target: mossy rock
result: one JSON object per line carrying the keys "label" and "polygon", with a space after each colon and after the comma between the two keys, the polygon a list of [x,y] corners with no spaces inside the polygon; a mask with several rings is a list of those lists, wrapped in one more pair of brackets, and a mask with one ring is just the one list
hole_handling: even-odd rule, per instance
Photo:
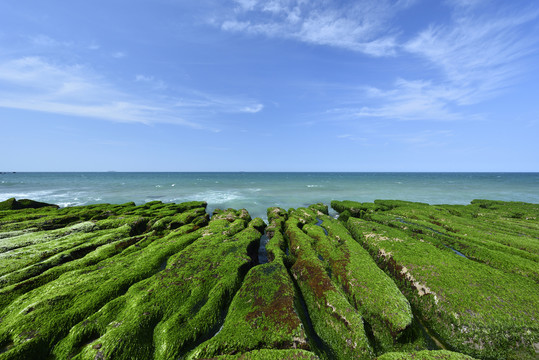
{"label": "mossy rock", "polygon": [[339,359],[360,358],[367,359],[373,357],[373,349],[369,343],[367,335],[364,330],[363,319],[354,307],[349,303],[344,295],[333,283],[325,267],[321,264],[316,252],[312,247],[312,239],[299,228],[307,223],[316,223],[316,216],[311,210],[299,208],[297,211],[291,210],[285,225],[285,234],[289,241],[291,252],[294,256],[295,260],[290,270],[299,287],[312,323],[314,330],[321,340],[322,345],[319,350],[328,358]]}
{"label": "mossy rock", "polygon": [[50,204],[27,199],[16,200],[15,198],[11,198],[4,201],[0,202],[0,210],[9,210],[32,209],[37,209],[47,207],[59,208],[59,206],[54,204]]}
{"label": "mossy rock", "polygon": [[297,360],[317,360],[320,358],[311,352],[303,350],[275,350],[261,349],[248,352],[242,354],[230,355],[223,355],[210,358],[200,358],[200,360],[204,359],[235,360],[280,360],[284,359]]}
{"label": "mossy rock", "polygon": [[387,353],[381,356],[377,357],[377,360],[473,360],[474,358],[464,354],[443,350],[431,351],[425,350],[427,351],[413,352],[409,353],[395,352]]}

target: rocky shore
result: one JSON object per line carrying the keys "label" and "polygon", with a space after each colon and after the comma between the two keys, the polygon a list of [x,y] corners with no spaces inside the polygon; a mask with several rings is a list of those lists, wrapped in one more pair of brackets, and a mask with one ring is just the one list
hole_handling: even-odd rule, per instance
{"label": "rocky shore", "polygon": [[[30,200],[9,199],[0,203],[0,359],[384,359],[536,359],[539,355],[539,204],[477,200],[468,205],[437,205],[391,200],[377,200],[372,203],[333,201],[330,206],[340,214],[336,219],[328,215],[328,205],[319,204],[291,209],[268,208],[268,224],[243,209],[218,209],[208,215],[205,202],[126,204],[120,205],[104,204],[62,208]],[[270,240],[265,245],[266,256],[258,258],[263,234]]]}

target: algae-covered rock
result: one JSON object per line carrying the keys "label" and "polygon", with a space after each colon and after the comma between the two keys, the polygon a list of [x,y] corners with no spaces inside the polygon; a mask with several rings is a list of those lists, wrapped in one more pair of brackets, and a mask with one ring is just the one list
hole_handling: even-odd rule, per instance
{"label": "algae-covered rock", "polygon": [[462,354],[444,350],[432,351],[425,350],[425,351],[406,353],[399,352],[395,352],[387,353],[381,356],[377,357],[377,360],[471,360],[475,359],[467,355]]}
{"label": "algae-covered rock", "polygon": [[285,232],[289,241],[291,252],[295,256],[295,261],[291,268],[291,272],[299,287],[315,332],[321,340],[320,350],[326,358],[341,359],[358,358],[367,359],[373,357],[373,351],[364,329],[363,319],[358,311],[349,303],[344,295],[332,282],[330,276],[320,261],[315,251],[312,247],[312,239],[300,229],[300,225],[316,221],[316,215],[308,209],[301,208],[289,211],[290,218],[285,222]]}
{"label": "algae-covered rock", "polygon": [[[0,359],[324,359],[456,359],[534,359],[538,356],[539,262],[539,207],[533,204],[478,200],[469,205],[434,205],[392,200],[377,200],[373,203],[334,201],[331,205],[340,212],[339,221],[328,216],[327,205],[319,204],[293,209],[268,208],[268,227],[261,218],[252,219],[246,209],[215,210],[210,219],[205,202],[126,204],[101,204],[61,208],[31,201],[8,199],[0,210]],[[269,263],[258,264],[259,243],[264,230],[269,240],[265,247]],[[464,353],[437,350],[434,344]]]}
{"label": "algae-covered rock", "polygon": [[[155,210],[154,216],[141,222],[137,207],[129,203],[124,206],[106,205],[58,209],[18,209],[16,213],[4,212],[0,215],[0,224],[41,224],[44,218],[51,222],[68,217],[76,219],[74,225],[55,230],[21,233],[16,233],[0,240],[3,245],[0,260],[4,274],[4,288],[0,289],[1,300],[0,315],[0,358],[13,359],[30,358],[34,359],[47,358],[51,352],[62,354],[61,345],[56,350],[50,345],[60,342],[65,345],[65,337],[79,321],[97,312],[100,308],[121,303],[122,295],[127,291],[133,293],[138,286],[162,271],[167,260],[204,235],[204,231],[221,233],[228,223],[204,229],[192,224],[204,225],[203,216],[189,216],[193,221],[173,230],[166,231],[158,236],[148,232],[148,223],[164,214],[177,213],[179,209],[186,212],[198,203],[185,206],[165,205]],[[260,234],[255,230],[248,243],[256,242]],[[99,214],[100,221],[79,222]],[[105,220],[117,218],[116,227]],[[69,351],[57,358],[67,358]],[[135,295],[126,297],[132,300],[136,299]],[[245,254],[248,264],[252,259]],[[14,259],[23,261],[19,266]],[[137,343],[134,336],[131,343]],[[19,254],[18,259],[11,254]],[[85,336],[93,337],[94,333]],[[193,210],[197,215],[201,212]]]}
{"label": "algae-covered rock", "polygon": [[224,355],[208,358],[199,358],[202,359],[239,360],[280,360],[284,359],[297,360],[317,360],[320,358],[311,352],[303,350],[275,350],[261,349],[248,352],[242,354],[228,355]]}
{"label": "algae-covered rock", "polygon": [[[511,210],[505,209],[503,203],[481,202],[467,206],[428,205],[418,203],[392,202],[378,205],[386,208],[366,216],[361,213],[362,219],[350,217],[346,224],[356,240],[366,248],[384,270],[391,275],[425,324],[441,341],[452,349],[480,358],[507,359],[534,359],[538,356],[539,331],[537,320],[539,316],[539,286],[534,275],[538,265],[534,258],[534,245],[538,228],[536,219],[537,205],[511,203],[507,205]],[[518,210],[524,214],[524,219],[507,216]],[[494,232],[504,243],[488,239]],[[503,245],[506,251],[497,252]]]}
{"label": "algae-covered rock", "polygon": [[294,309],[295,293],[292,281],[281,259],[279,258],[271,262],[252,268],[247,275],[242,286],[234,298],[222,328],[216,336],[199,346],[191,355],[190,359],[208,358],[219,355],[243,353],[258,349],[310,349],[301,320]]}
{"label": "algae-covered rock", "polygon": [[50,207],[59,208],[59,206],[54,204],[50,204],[27,199],[16,200],[15,198],[11,198],[4,201],[0,202],[0,210],[9,210],[32,209],[37,209],[45,207]]}
{"label": "algae-covered rock", "polygon": [[350,302],[360,313],[369,324],[372,329],[378,347],[387,350],[393,349],[395,342],[412,323],[413,316],[410,305],[391,278],[380,269],[366,250],[359,245],[340,222],[327,216],[319,215],[321,222],[320,226],[310,224],[304,225],[304,231],[314,239],[314,248],[322,259],[327,262],[334,282],[338,285]]}

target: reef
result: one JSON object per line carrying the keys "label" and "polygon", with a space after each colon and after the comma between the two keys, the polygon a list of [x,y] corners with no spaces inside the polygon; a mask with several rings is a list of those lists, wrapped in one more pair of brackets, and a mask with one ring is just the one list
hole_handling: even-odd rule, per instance
{"label": "reef", "polygon": [[[218,209],[208,215],[205,202],[126,204],[102,204],[62,208],[37,201],[9,199],[0,203],[0,359],[381,359],[536,359],[539,355],[539,204],[477,200],[468,205],[433,205],[393,200],[377,200],[372,203],[332,201],[332,217],[327,205],[318,204],[292,209],[268,208],[266,220],[251,217],[246,209]],[[268,237],[263,260],[258,256],[262,236]]]}

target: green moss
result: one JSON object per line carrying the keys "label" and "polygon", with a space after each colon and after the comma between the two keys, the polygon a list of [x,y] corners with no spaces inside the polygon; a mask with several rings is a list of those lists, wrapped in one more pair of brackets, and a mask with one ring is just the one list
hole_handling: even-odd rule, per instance
{"label": "green moss", "polygon": [[308,345],[301,321],[294,309],[295,292],[293,284],[281,259],[275,261],[252,268],[247,275],[240,289],[234,298],[229,309],[224,325],[217,335],[199,346],[189,357],[193,359],[208,358],[219,355],[242,353],[258,349],[311,349]]}
{"label": "green moss", "polygon": [[[446,347],[482,358],[533,359],[539,338],[538,310],[539,207],[533,204],[478,200],[469,205],[437,205],[378,199],[373,203],[334,201],[331,206],[340,211],[339,222],[327,216],[327,206],[320,204],[285,211],[279,208],[268,208],[267,245],[269,263],[256,266],[259,239],[266,226],[261,218],[252,219],[246,209],[215,210],[210,221],[203,201],[178,204],[153,202],[136,206],[133,202],[121,205],[102,204],[58,209],[51,207],[0,210],[0,359],[41,358],[55,359],[212,358],[248,359],[313,358],[334,359],[369,358],[387,351],[406,351],[381,355],[381,359],[465,359],[464,355],[442,351],[424,351],[417,319],[412,320],[409,303],[420,320]],[[462,252],[467,258],[459,256],[454,250]]]}
{"label": "green moss", "polygon": [[[445,213],[441,219],[432,217],[427,220],[411,219],[406,216],[406,212],[400,211],[398,215],[382,214],[372,215],[370,220],[402,230],[411,235],[423,235],[424,240],[439,248],[449,247],[458,251],[469,259],[477,261],[506,272],[510,272],[531,278],[539,283],[539,268],[537,264],[539,256],[533,253],[503,244],[499,241],[511,235],[498,233],[493,236],[494,229],[482,230],[477,221],[460,219]],[[522,236],[518,239],[522,241]],[[496,238],[497,240],[490,240]]]}
{"label": "green moss", "polygon": [[335,210],[340,213],[347,211],[350,215],[354,217],[363,218],[371,214],[381,210],[386,207],[376,204],[370,203],[362,203],[348,200],[342,201],[333,200],[335,201],[331,201],[331,207]]}
{"label": "green moss", "polygon": [[439,350],[437,351],[424,351],[408,353],[401,353],[397,352],[387,353],[377,358],[379,360],[473,360],[473,358],[469,356],[462,354],[444,350]]}
{"label": "green moss", "polygon": [[11,198],[4,201],[0,202],[0,210],[9,210],[32,209],[36,209],[46,207],[60,208],[58,205],[50,204],[27,199],[22,199],[17,201],[15,198]]}
{"label": "green moss", "polygon": [[363,321],[361,316],[354,307],[349,304],[343,293],[336,288],[312,247],[312,239],[304,233],[298,226],[304,222],[316,222],[316,218],[313,213],[305,209],[298,209],[298,211],[289,211],[289,218],[285,225],[285,232],[290,244],[290,249],[296,260],[292,266],[291,271],[301,291],[314,329],[327,348],[325,357],[338,359],[359,358],[368,358],[372,357],[372,351],[363,327]]}
{"label": "green moss", "polygon": [[234,360],[276,360],[289,359],[293,360],[295,359],[316,360],[320,358],[313,353],[308,351],[302,350],[275,350],[261,349],[248,352],[242,354],[230,355],[223,355],[210,358],[200,358],[203,359],[211,359]]}
{"label": "green moss", "polygon": [[333,280],[345,294],[348,300],[361,314],[370,325],[380,348],[387,351],[393,349],[397,339],[412,322],[412,313],[410,305],[393,281],[379,268],[367,251],[358,244],[340,222],[328,216],[321,216],[322,226],[310,225],[305,225],[303,229],[314,240],[314,248],[329,266]]}
{"label": "green moss", "polygon": [[[8,273],[14,283],[19,279],[15,275],[30,279],[2,288],[2,305],[6,307],[0,312],[0,343],[7,351],[0,355],[0,358],[35,358],[46,357],[51,345],[65,336],[73,325],[116,299],[129,289],[135,287],[160,271],[168,258],[182,250],[197,239],[207,236],[215,231],[229,231],[246,225],[244,220],[237,220],[241,224],[229,226],[228,222],[201,228],[193,223],[203,225],[204,219],[199,210],[185,210],[186,221],[192,219],[192,223],[156,236],[154,232],[142,237],[129,236],[134,232],[143,232],[148,230],[146,225],[150,220],[140,222],[138,215],[128,216],[131,220],[136,219],[134,225],[119,219],[115,222],[105,221],[90,222],[88,227],[83,223],[69,229],[54,230],[50,240],[31,241],[20,249],[37,247],[50,244],[57,247],[65,240],[66,250],[51,256],[36,264],[36,268],[51,267],[46,271],[36,275],[35,271],[22,274],[33,266]],[[103,211],[105,207],[109,216],[115,216],[114,210],[121,212],[121,208],[112,209],[109,207],[95,206],[88,209],[91,213],[96,209]],[[48,217],[63,216],[70,212],[62,209],[56,214],[47,214]],[[82,209],[70,210],[82,214]],[[113,227],[123,222],[119,229]],[[130,203],[127,207],[131,211],[133,207]],[[171,210],[171,206],[166,206],[167,212]],[[41,221],[40,217],[35,217],[35,221]],[[83,242],[79,241],[81,237],[85,237]],[[104,230],[95,230],[102,226]]]}
{"label": "green moss", "polygon": [[532,358],[536,355],[533,344],[537,342],[538,336],[537,320],[539,305],[539,300],[536,295],[539,291],[539,287],[535,282],[517,275],[507,274],[483,264],[477,263],[456,255],[448,248],[441,249],[424,240],[422,236],[410,236],[405,232],[380,224],[350,218],[347,225],[356,239],[366,247],[379,263],[391,275],[425,322],[442,339],[454,349],[478,357],[507,358]]}
{"label": "green moss", "polygon": [[326,215],[328,215],[328,206],[322,203],[316,203],[318,204],[313,204],[308,207],[308,208],[316,213],[320,213]]}

